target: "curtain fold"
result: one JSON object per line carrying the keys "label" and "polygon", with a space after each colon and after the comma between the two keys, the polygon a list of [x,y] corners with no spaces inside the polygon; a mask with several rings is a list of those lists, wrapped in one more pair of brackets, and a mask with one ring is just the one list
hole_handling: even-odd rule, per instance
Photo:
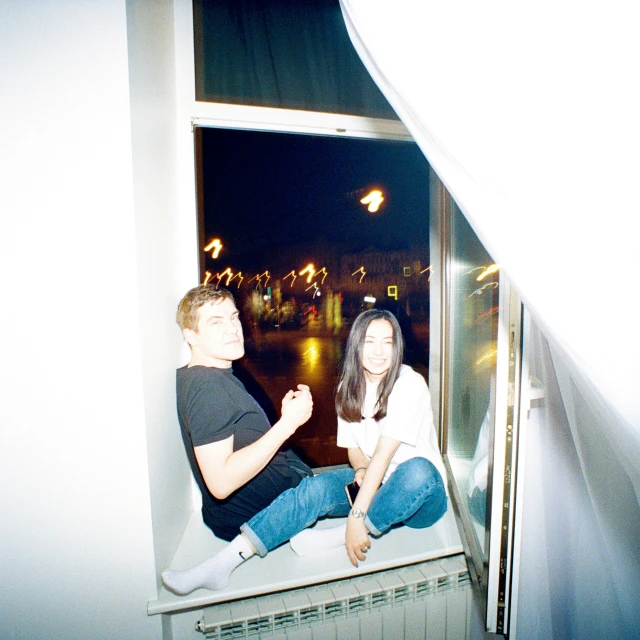
{"label": "curtain fold", "polygon": [[398,119],[392,109],[370,77],[353,48],[345,29],[338,0],[194,0],[196,79],[197,100],[359,115]]}
{"label": "curtain fold", "polygon": [[640,46],[627,5],[620,0],[605,4],[581,4],[544,1],[515,7],[509,2],[474,3],[455,0],[445,3],[396,0],[392,9],[382,0],[342,0],[343,15],[355,48],[370,73],[408,129],[494,259],[500,264],[542,327],[557,339],[576,366],[632,426],[640,432],[640,406],[635,397],[640,376],[640,339],[635,328],[640,314],[640,300],[635,285],[640,271],[634,221],[640,211],[640,194],[636,186],[640,172],[640,97],[636,80]]}
{"label": "curtain fold", "polygon": [[587,4],[544,0],[527,4],[396,0],[392,6],[381,0],[341,0],[344,18],[356,51],[491,255],[515,286],[534,322],[530,368],[544,384],[544,404],[531,410],[527,427],[527,457],[523,515],[520,581],[516,627],[518,640],[640,638],[640,505],[640,334],[640,296],[636,286],[640,273],[636,231],[640,197],[637,185],[640,174],[640,92],[636,89],[640,48],[632,6],[620,1]]}

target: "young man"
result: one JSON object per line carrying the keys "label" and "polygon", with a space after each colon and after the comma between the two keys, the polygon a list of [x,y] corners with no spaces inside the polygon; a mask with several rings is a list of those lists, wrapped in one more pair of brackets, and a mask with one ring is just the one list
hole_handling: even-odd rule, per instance
{"label": "young man", "polygon": [[231,291],[211,285],[201,285],[190,290],[178,304],[177,321],[191,350],[191,359],[187,365],[177,370],[177,399],[178,415],[187,455],[203,499],[203,520],[218,537],[228,541],[236,538],[242,525],[267,506],[284,491],[295,486],[312,471],[292,451],[281,449],[282,444],[311,416],[313,404],[309,387],[299,384],[296,391],[290,390],[282,400],[281,419],[271,426],[263,410],[232,372],[232,362],[244,356],[244,340],[238,312]]}
{"label": "young man", "polygon": [[[403,523],[414,528],[424,528],[439,520],[448,506],[441,474],[426,454],[431,452],[424,438],[436,437],[428,391],[423,378],[402,364],[403,342],[398,322],[387,312],[373,310],[361,314],[354,323],[347,345],[341,385],[336,408],[345,425],[337,431],[340,445],[348,448],[351,466],[304,477],[297,485],[284,491],[268,506],[240,526],[241,533],[225,548],[199,565],[185,570],[163,572],[163,583],[174,593],[185,595],[198,588],[221,589],[228,584],[231,573],[245,560],[257,553],[262,557],[288,540],[295,554],[302,555],[344,546],[354,567],[364,560],[371,544],[369,535],[379,536],[397,524]],[[184,331],[197,362],[214,362],[219,366],[236,356],[238,329],[235,307],[226,300],[200,314],[197,335]],[[244,477],[261,469],[262,454],[239,455],[253,447],[261,452],[271,450],[266,445],[259,450],[257,446],[265,437],[234,453],[232,444],[217,447],[210,456],[208,448],[195,446],[197,462],[209,470],[205,477],[208,487],[223,487],[221,496],[241,485]],[[287,413],[290,407],[306,404],[308,411],[295,409],[293,422],[307,419],[310,414],[309,390],[300,385],[298,392],[289,392],[283,402],[283,417],[271,430],[292,431]],[[308,529],[323,517],[347,518],[347,522],[331,528]],[[210,322],[227,322],[229,330],[222,334],[207,334],[206,324]],[[345,488],[355,481],[361,488],[351,505]],[[225,481],[217,467],[226,465],[232,480]],[[432,456],[436,462],[440,459],[436,443]],[[400,459],[392,459],[401,451]]]}

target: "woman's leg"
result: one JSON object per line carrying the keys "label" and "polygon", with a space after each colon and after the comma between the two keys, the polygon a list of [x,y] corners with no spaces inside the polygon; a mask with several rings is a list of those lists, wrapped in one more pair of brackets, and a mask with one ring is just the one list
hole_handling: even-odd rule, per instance
{"label": "woman's leg", "polygon": [[403,523],[413,528],[425,528],[437,522],[447,510],[447,497],[442,478],[436,467],[426,458],[413,458],[399,465],[395,471],[377,492],[369,508],[365,522],[372,535],[380,535],[396,524]]}
{"label": "woman's leg", "polygon": [[284,492],[268,506],[241,527],[242,532],[256,549],[259,555],[263,557],[271,550],[285,542],[304,529],[312,525],[320,518],[326,516],[338,517],[347,515],[350,508],[344,486],[353,480],[354,476],[353,468],[346,468],[318,474],[312,477],[304,478],[298,486]]}

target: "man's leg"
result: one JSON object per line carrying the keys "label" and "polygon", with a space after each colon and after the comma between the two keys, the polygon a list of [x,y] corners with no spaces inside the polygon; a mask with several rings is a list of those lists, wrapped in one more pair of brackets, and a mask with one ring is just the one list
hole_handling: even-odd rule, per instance
{"label": "man's leg", "polygon": [[284,492],[267,507],[240,528],[255,548],[260,556],[264,556],[270,551],[313,524],[320,518],[326,516],[335,517],[346,516],[350,508],[344,487],[349,482],[353,481],[354,473],[351,467],[318,474],[312,477],[304,478],[298,486]]}
{"label": "man's leg", "polygon": [[162,576],[163,582],[168,589],[179,595],[185,595],[198,588],[217,590],[227,587],[231,573],[243,562],[257,552],[263,556],[323,516],[346,516],[349,510],[344,485],[353,480],[354,472],[349,468],[319,474],[305,479],[295,488],[285,491],[266,508],[241,527],[242,533],[235,538],[219,553],[193,568],[183,571],[165,571]]}
{"label": "man's leg", "polygon": [[235,538],[221,551],[204,562],[190,569],[182,571],[165,571],[162,575],[163,584],[173,592],[179,595],[185,595],[199,588],[204,588],[212,590],[220,590],[225,588],[234,569],[257,552],[244,535],[240,534]]}
{"label": "man's leg", "polygon": [[447,499],[442,477],[435,466],[425,458],[413,458],[399,465],[395,471],[376,493],[369,508],[365,521],[366,526],[373,535],[380,535],[396,524],[403,523],[413,528],[425,528],[437,522],[447,510]]}

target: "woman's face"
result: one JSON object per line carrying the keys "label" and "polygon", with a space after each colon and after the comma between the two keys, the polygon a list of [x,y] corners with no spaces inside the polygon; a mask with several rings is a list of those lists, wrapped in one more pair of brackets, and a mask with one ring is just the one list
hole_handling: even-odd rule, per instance
{"label": "woman's face", "polygon": [[393,327],[386,319],[377,319],[371,321],[367,328],[362,353],[362,365],[365,371],[365,377],[367,381],[372,382],[380,381],[386,374],[392,365],[393,359]]}

